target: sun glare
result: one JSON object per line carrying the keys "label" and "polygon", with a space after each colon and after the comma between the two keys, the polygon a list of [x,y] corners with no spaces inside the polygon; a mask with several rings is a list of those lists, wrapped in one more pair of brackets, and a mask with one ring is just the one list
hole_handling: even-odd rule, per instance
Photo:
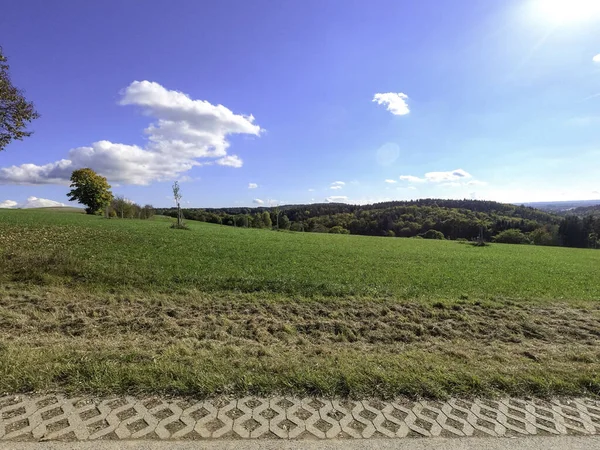
{"label": "sun glare", "polygon": [[600,17],[600,0],[536,0],[534,9],[535,13],[545,20],[558,24],[571,24]]}

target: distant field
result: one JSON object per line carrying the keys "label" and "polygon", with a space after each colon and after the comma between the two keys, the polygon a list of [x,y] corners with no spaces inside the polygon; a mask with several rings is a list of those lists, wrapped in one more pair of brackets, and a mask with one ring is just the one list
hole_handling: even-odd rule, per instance
{"label": "distant field", "polygon": [[257,292],[307,296],[360,296],[408,299],[508,298],[515,299],[586,300],[599,299],[600,252],[592,250],[529,246],[496,245],[480,248],[456,242],[283,232],[225,227],[189,221],[190,231],[170,230],[166,218],[149,221],[117,220],[42,211],[0,211],[0,246],[4,249],[0,276],[7,280],[59,285],[78,285],[101,292],[127,288],[157,292],[196,290],[204,292]]}
{"label": "distant field", "polygon": [[454,242],[264,231],[189,222],[191,230],[172,230],[166,217],[147,221],[106,219],[49,210],[0,211],[0,392],[58,389],[73,392],[110,393],[163,393],[200,396],[286,393],[340,396],[426,396],[511,394],[515,395],[600,394],[600,251],[530,246],[495,245],[479,248]]}

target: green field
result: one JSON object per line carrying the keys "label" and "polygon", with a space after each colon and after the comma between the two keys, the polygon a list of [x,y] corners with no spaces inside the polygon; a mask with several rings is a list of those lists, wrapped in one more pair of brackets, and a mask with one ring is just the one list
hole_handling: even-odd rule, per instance
{"label": "green field", "polygon": [[190,230],[172,230],[166,217],[148,221],[107,219],[53,210],[0,211],[0,391],[54,390],[97,393],[162,393],[200,396],[286,393],[337,396],[409,396],[600,394],[600,251],[531,246],[495,245],[480,247],[446,241],[279,232],[188,222]]}

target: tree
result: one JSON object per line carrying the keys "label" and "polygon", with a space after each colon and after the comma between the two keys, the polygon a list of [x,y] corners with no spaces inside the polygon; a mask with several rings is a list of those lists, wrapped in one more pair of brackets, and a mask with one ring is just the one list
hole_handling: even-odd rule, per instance
{"label": "tree", "polygon": [[279,218],[280,210],[278,206],[277,205],[274,209],[274,212],[276,220],[276,228],[278,231],[279,227]]}
{"label": "tree", "polygon": [[32,132],[26,130],[26,124],[39,117],[39,114],[35,111],[34,104],[25,99],[22,91],[13,86],[8,72],[9,66],[7,63],[7,59],[4,55],[0,46],[0,151],[4,150],[7,145],[14,139],[21,140],[25,137],[31,136]]}
{"label": "tree", "polygon": [[554,244],[554,239],[551,233],[545,228],[537,228],[529,234],[530,240],[536,245],[549,246]]}
{"label": "tree", "polygon": [[118,217],[122,219],[130,216],[131,203],[121,195],[114,198],[112,202],[112,206],[116,212]]}
{"label": "tree", "polygon": [[328,232],[332,234],[350,234],[349,230],[346,229],[338,225],[334,226],[335,227],[330,228]]}
{"label": "tree", "polygon": [[173,194],[174,198],[177,208],[177,227],[181,227],[182,225],[182,221],[180,203],[182,196],[180,192],[180,189],[178,181],[175,181],[172,187]]}
{"label": "tree", "polygon": [[285,230],[291,229],[290,228],[291,223],[287,215],[284,214],[281,218],[280,225],[281,228]]}
{"label": "tree", "polygon": [[142,212],[142,218],[145,219],[149,219],[153,217],[155,213],[153,205],[147,204],[143,207]]}
{"label": "tree", "polygon": [[559,229],[559,234],[562,245],[569,247],[579,247],[581,248],[586,247],[586,237],[582,220],[576,216],[567,216],[561,223]]}
{"label": "tree", "polygon": [[86,206],[86,214],[94,214],[109,205],[113,196],[106,178],[99,175],[90,168],[82,168],[74,171],[71,176],[71,190],[67,195],[70,201],[77,201]]}
{"label": "tree", "polygon": [[262,215],[262,221],[265,227],[268,228],[272,228],[272,221],[270,215],[268,211],[264,211]]}
{"label": "tree", "polygon": [[423,232],[420,236],[426,239],[431,239],[442,240],[446,239],[443,233],[439,231],[431,229],[430,229],[424,233]]}
{"label": "tree", "polygon": [[503,231],[494,237],[494,242],[500,243],[515,244],[529,244],[530,242],[528,238],[518,229],[510,229]]}

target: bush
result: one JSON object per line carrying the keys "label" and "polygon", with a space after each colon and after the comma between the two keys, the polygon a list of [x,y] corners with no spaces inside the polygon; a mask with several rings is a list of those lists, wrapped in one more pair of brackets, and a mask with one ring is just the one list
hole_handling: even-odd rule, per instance
{"label": "bush", "polygon": [[526,235],[525,235],[518,229],[509,229],[501,232],[493,238],[494,242],[498,243],[517,244],[530,244],[530,242]]}
{"label": "bush", "polygon": [[304,224],[301,222],[293,222],[290,227],[291,231],[299,232],[303,232],[304,230]]}
{"label": "bush", "polygon": [[387,234],[385,234],[389,237],[394,237],[396,236],[394,231],[392,230],[388,230]]}
{"label": "bush", "polygon": [[186,225],[182,223],[180,224],[176,223],[172,223],[174,224],[171,224],[170,228],[175,229],[190,230],[190,228]]}
{"label": "bush", "polygon": [[336,234],[350,234],[349,230],[346,229],[338,225],[329,229],[329,233]]}
{"label": "bush", "polygon": [[421,236],[426,239],[431,239],[444,240],[445,238],[444,234],[442,232],[435,230],[431,229],[420,235]]}
{"label": "bush", "polygon": [[555,240],[550,232],[543,228],[539,228],[529,233],[529,239],[536,245],[542,245],[549,246],[555,244]]}

